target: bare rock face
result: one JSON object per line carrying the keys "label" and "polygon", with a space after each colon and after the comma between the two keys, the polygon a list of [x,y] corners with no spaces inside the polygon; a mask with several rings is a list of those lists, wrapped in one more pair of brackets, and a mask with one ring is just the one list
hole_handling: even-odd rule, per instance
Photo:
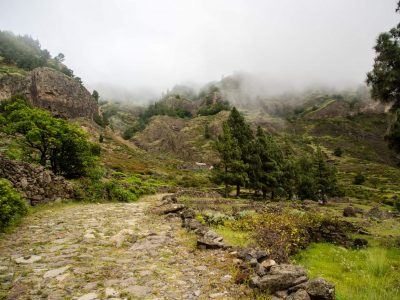
{"label": "bare rock face", "polygon": [[74,79],[67,76],[53,69],[44,67],[35,69],[28,74],[25,78],[8,76],[0,79],[0,101],[8,98],[15,94],[21,94],[27,97],[31,104],[37,107],[49,110],[55,117],[72,118],[82,117],[91,118],[98,114],[98,106],[97,104],[87,89]]}

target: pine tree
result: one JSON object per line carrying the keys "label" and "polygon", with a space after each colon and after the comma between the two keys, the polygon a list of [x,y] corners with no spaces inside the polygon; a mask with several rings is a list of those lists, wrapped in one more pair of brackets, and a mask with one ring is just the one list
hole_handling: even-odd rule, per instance
{"label": "pine tree", "polygon": [[336,169],[328,164],[325,159],[322,150],[318,147],[315,158],[314,165],[314,170],[316,194],[319,200],[326,201],[327,196],[335,196],[339,194],[339,190],[337,184]]}
{"label": "pine tree", "polygon": [[[381,33],[377,38],[375,48],[376,55],[374,62],[373,70],[367,74],[367,83],[371,88],[371,94],[374,99],[386,104],[391,104],[391,111],[394,117],[390,128],[390,132],[387,138],[390,147],[398,153],[400,153],[400,142],[398,126],[398,117],[399,113],[397,112],[400,108],[400,27],[400,23],[388,32]],[[396,12],[400,12],[400,0],[397,5]]]}
{"label": "pine tree", "polygon": [[216,144],[216,148],[219,154],[220,158],[220,163],[214,168],[213,177],[213,181],[218,184],[223,183],[225,186],[225,197],[227,197],[229,192],[229,185],[236,185],[237,189],[237,196],[240,196],[240,187],[246,182],[247,178],[246,169],[244,164],[241,158],[241,153],[237,141],[233,136],[229,126],[225,121],[223,127],[223,134],[218,137]]}
{"label": "pine tree", "polygon": [[[235,107],[233,107],[227,121],[227,125],[228,125],[232,136],[236,141],[238,147],[240,151],[240,158],[242,162],[244,169],[250,163],[251,149],[253,139],[254,139],[252,131],[250,127],[247,123],[244,118]],[[238,181],[236,185],[237,191],[237,196],[240,196],[240,189],[246,182],[246,180]]]}
{"label": "pine tree", "polygon": [[258,127],[255,139],[252,143],[250,156],[248,173],[250,182],[249,186],[254,189],[256,194],[261,191],[265,199],[268,192],[271,194],[271,198],[274,198],[278,190],[282,188],[281,182],[283,158],[283,155],[278,146],[273,136],[265,133],[260,126]]}

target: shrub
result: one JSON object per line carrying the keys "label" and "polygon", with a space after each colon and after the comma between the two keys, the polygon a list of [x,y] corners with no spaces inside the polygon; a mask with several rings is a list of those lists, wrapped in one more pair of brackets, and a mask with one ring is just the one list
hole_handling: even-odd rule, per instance
{"label": "shrub", "polygon": [[158,186],[162,185],[162,183],[150,178],[145,180],[138,176],[134,175],[128,177],[124,174],[120,172],[113,173],[111,178],[107,179],[103,179],[103,170],[97,167],[90,178],[86,178],[80,179],[77,185],[77,191],[79,198],[91,201],[108,201],[129,202],[136,201],[141,196],[147,194],[154,194]]}
{"label": "shrub", "polygon": [[23,216],[27,213],[27,204],[23,198],[19,194],[19,193],[14,190],[9,181],[4,179],[0,179],[0,231],[4,231],[5,228],[17,222]]}
{"label": "shrub", "polygon": [[204,222],[210,225],[223,225],[225,221],[230,220],[234,220],[233,217],[226,215],[225,214],[220,212],[206,211],[203,215]]}
{"label": "shrub", "polygon": [[360,185],[364,183],[366,179],[364,175],[360,173],[359,173],[354,177],[353,184],[358,185]]}
{"label": "shrub", "polygon": [[226,220],[223,224],[228,228],[239,233],[247,232],[258,245],[269,251],[272,258],[279,262],[286,262],[290,256],[305,248],[312,242],[317,241],[325,241],[344,245],[349,241],[346,232],[351,229],[346,227],[346,223],[321,215],[292,210],[284,210],[281,212],[268,212],[257,214],[247,214],[236,220]]}
{"label": "shrub", "polygon": [[343,155],[343,150],[339,147],[340,148],[336,148],[333,153],[335,156],[340,157]]}
{"label": "shrub", "polygon": [[400,212],[400,199],[395,199],[394,202],[394,206],[397,211]]}

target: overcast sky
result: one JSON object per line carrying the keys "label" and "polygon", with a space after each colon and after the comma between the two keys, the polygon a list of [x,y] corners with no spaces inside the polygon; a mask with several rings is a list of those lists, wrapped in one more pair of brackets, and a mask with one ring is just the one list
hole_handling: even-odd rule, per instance
{"label": "overcast sky", "polygon": [[66,57],[65,63],[90,87],[102,89],[107,84],[129,91],[151,89],[159,93],[177,83],[193,82],[200,83],[220,79],[221,76],[243,71],[285,81],[297,86],[316,82],[331,85],[348,85],[362,83],[373,62],[374,53],[372,48],[378,34],[391,28],[399,21],[399,16],[394,13],[396,0],[157,0],[130,1],[126,0],[0,0],[0,29],[20,34],[30,34],[54,55],[62,51]]}

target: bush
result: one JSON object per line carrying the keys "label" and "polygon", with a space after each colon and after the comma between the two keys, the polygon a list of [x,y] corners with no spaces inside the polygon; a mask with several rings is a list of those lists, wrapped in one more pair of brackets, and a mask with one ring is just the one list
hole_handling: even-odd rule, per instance
{"label": "bush", "polygon": [[399,199],[395,199],[397,200],[394,200],[394,206],[397,211],[400,212],[400,200]]}
{"label": "bush", "polygon": [[284,210],[281,212],[268,212],[256,214],[247,214],[236,220],[228,220],[224,221],[223,225],[228,228],[239,233],[249,233],[253,240],[261,247],[269,251],[272,258],[278,262],[287,262],[290,256],[305,248],[312,242],[319,241],[323,241],[345,245],[349,241],[346,232],[351,230],[351,228],[347,228],[346,223],[321,215],[293,210]]}
{"label": "bush", "polygon": [[234,218],[223,213],[219,212],[210,211],[206,211],[202,216],[205,223],[209,225],[223,225],[225,221],[230,220],[234,220]]}
{"label": "bush", "polygon": [[366,179],[364,175],[360,173],[359,173],[354,177],[353,184],[358,185],[360,185],[364,183]]}
{"label": "bush", "polygon": [[98,201],[102,202],[106,201],[131,202],[136,201],[141,196],[147,194],[154,194],[158,186],[162,185],[162,183],[153,179],[142,179],[141,177],[134,175],[128,177],[124,173],[118,172],[114,172],[110,178],[104,180],[102,171],[99,167],[92,175],[91,178],[84,178],[80,179],[77,185],[77,193],[81,199],[92,201]]}
{"label": "bush", "polygon": [[15,191],[9,181],[4,179],[0,179],[0,231],[4,231],[5,228],[19,221],[19,219],[27,213],[27,204],[25,200],[20,196],[18,192]]}
{"label": "bush", "polygon": [[333,153],[335,156],[340,157],[343,155],[343,150],[339,147],[340,148],[336,148]]}

